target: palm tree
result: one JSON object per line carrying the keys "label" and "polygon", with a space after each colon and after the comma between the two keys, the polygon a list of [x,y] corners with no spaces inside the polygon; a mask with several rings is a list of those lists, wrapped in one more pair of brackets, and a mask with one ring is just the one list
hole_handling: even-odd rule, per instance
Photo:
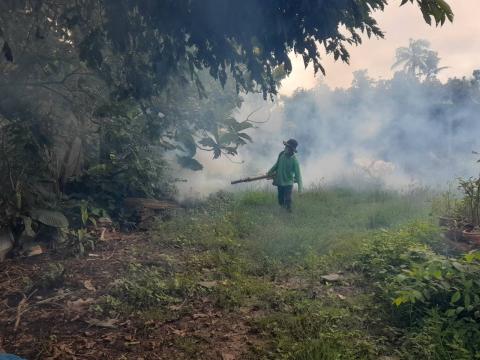
{"label": "palm tree", "polygon": [[425,75],[426,79],[432,79],[436,77],[440,71],[441,71],[448,68],[448,66],[445,66],[439,67],[440,58],[438,56],[437,52],[429,50],[425,60],[424,66],[421,70],[421,74]]}
{"label": "palm tree", "polygon": [[396,60],[392,67],[392,69],[396,68],[403,64],[403,70],[410,75],[419,77],[423,76],[427,79],[433,78],[441,71],[447,67],[438,67],[440,60],[437,52],[430,50],[430,43],[426,40],[416,40],[410,39],[409,47],[401,47],[396,50]]}

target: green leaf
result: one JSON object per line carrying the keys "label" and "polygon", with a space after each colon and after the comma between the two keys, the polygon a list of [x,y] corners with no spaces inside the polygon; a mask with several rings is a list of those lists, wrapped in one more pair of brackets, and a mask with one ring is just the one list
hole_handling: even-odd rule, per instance
{"label": "green leaf", "polygon": [[196,160],[190,157],[186,156],[178,156],[177,154],[177,162],[183,167],[194,171],[198,171],[203,169],[203,165],[201,164]]}
{"label": "green leaf", "polygon": [[239,131],[245,130],[253,127],[252,123],[248,122],[249,121],[245,121],[236,124],[235,127],[236,130]]}
{"label": "green leaf", "polygon": [[436,279],[440,279],[442,278],[442,274],[441,270],[436,270],[432,273],[433,277],[435,277]]}
{"label": "green leaf", "polygon": [[226,134],[222,134],[219,138],[219,143],[221,146],[225,146],[235,142],[237,139],[237,134],[233,133],[224,133]]}
{"label": "green leaf", "polygon": [[464,256],[466,261],[469,263],[471,263],[475,260],[480,260],[480,252],[476,250],[470,252]]}
{"label": "green leaf", "polygon": [[68,228],[69,224],[68,220],[63,213],[56,211],[47,210],[43,209],[33,209],[31,212],[31,217],[35,220],[49,226],[60,228]]}
{"label": "green leaf", "polygon": [[81,216],[82,224],[85,226],[87,223],[89,216],[88,212],[87,205],[86,203],[82,203],[80,207]]}
{"label": "green leaf", "polygon": [[393,302],[396,306],[400,306],[401,304],[409,302],[409,299],[408,298],[404,296],[402,296],[395,298],[393,301]]}
{"label": "green leaf", "polygon": [[210,137],[205,137],[199,141],[199,144],[206,147],[210,147],[212,148],[217,147],[217,143]]}
{"label": "green leaf", "polygon": [[452,295],[450,303],[451,302],[453,304],[459,301],[461,297],[461,293],[458,291],[456,292]]}
{"label": "green leaf", "polygon": [[91,217],[88,218],[88,219],[96,229],[97,226],[97,222],[95,218]]}
{"label": "green leaf", "polygon": [[220,157],[221,155],[221,149],[219,147],[215,147],[214,150],[214,157],[212,158],[216,159]]}
{"label": "green leaf", "polygon": [[252,138],[247,134],[245,133],[239,133],[238,136],[244,139],[245,139],[250,142],[253,142]]}
{"label": "green leaf", "polygon": [[455,309],[448,309],[445,313],[446,316],[451,318],[456,316],[456,312]]}
{"label": "green leaf", "polygon": [[461,272],[465,271],[464,270],[464,266],[463,266],[459,263],[455,261],[453,261],[452,264],[453,267],[457,270]]}

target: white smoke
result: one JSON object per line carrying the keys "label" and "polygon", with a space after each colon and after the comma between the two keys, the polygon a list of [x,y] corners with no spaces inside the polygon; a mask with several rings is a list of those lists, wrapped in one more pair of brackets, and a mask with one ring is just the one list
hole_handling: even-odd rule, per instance
{"label": "white smoke", "polygon": [[476,175],[471,151],[477,149],[477,136],[480,126],[475,120],[478,115],[470,108],[456,107],[445,110],[442,116],[431,115],[436,111],[436,94],[431,94],[424,86],[400,77],[392,79],[390,85],[381,84],[389,93],[384,95],[381,89],[374,86],[361,89],[333,90],[321,84],[308,91],[299,90],[291,96],[280,97],[274,102],[264,101],[260,95],[248,95],[241,110],[236,114],[237,119],[244,119],[254,110],[260,108],[250,119],[259,122],[249,133],[255,142],[239,149],[239,156],[232,161],[225,158],[212,160],[209,153],[200,153],[197,158],[206,166],[202,172],[181,171],[181,175],[189,180],[181,186],[181,193],[198,196],[222,189],[232,190],[255,187],[265,187],[268,182],[231,186],[230,181],[245,177],[264,174],[274,163],[283,147],[282,141],[292,137],[299,141],[298,153],[305,185],[340,182],[355,185],[369,182],[388,187],[401,188],[414,184],[441,186],[459,176]]}

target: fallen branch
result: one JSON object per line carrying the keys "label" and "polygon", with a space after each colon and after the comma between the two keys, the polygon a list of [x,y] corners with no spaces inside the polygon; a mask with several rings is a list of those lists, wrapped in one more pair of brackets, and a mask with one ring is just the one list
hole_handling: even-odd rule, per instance
{"label": "fallen branch", "polygon": [[37,290],[34,290],[28,297],[23,294],[23,298],[22,299],[19,303],[17,307],[17,311],[15,323],[14,328],[14,332],[16,332],[20,324],[21,318],[21,317],[24,313],[28,311],[28,301],[31,297]]}
{"label": "fallen branch", "polygon": [[14,327],[14,332],[16,332],[18,328],[20,323],[21,317],[26,310],[27,304],[27,299],[25,296],[20,302],[17,307],[17,310],[16,319]]}
{"label": "fallen branch", "polygon": [[63,298],[67,296],[71,293],[70,291],[66,291],[58,295],[39,301],[32,305],[39,305],[49,303]]}

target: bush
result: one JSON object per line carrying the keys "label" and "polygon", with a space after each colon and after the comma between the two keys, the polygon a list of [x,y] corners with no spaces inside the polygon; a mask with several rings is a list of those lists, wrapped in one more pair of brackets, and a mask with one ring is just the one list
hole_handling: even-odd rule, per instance
{"label": "bush", "polygon": [[393,314],[399,325],[408,329],[404,345],[408,347],[407,359],[472,359],[480,350],[480,284],[478,280],[480,273],[480,252],[472,252],[457,258],[449,258],[434,252],[429,245],[437,244],[438,233],[434,227],[421,223],[417,223],[398,231],[377,233],[373,238],[365,242],[356,263],[366,276],[374,281],[379,299],[386,299],[393,307]]}
{"label": "bush", "polygon": [[381,230],[372,235],[372,237],[364,241],[354,264],[367,275],[378,280],[384,280],[392,275],[403,271],[405,267],[419,256],[419,252],[426,251],[430,245],[437,245],[441,240],[438,228],[428,223],[422,222],[416,222],[397,230]]}

